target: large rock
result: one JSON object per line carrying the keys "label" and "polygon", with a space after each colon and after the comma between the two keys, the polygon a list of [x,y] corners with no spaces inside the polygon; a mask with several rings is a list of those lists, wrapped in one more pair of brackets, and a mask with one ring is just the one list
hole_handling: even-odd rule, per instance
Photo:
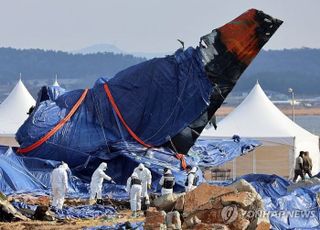
{"label": "large rock", "polygon": [[229,187],[236,189],[239,192],[249,192],[255,195],[255,204],[258,209],[262,209],[264,208],[264,204],[261,196],[260,195],[250,183],[243,179],[241,179],[236,182],[230,185]]}
{"label": "large rock", "polygon": [[22,220],[25,221],[29,220],[28,218],[24,216],[19,212],[6,200],[2,198],[1,200],[0,198],[0,221],[18,221]]}
{"label": "large rock", "polygon": [[146,216],[144,228],[145,230],[162,229],[166,229],[166,222],[165,224],[166,213],[163,211],[159,211],[155,209],[157,208],[151,207],[146,212]]}
{"label": "large rock", "polygon": [[227,194],[227,195],[221,197],[221,204],[225,206],[233,204],[239,204],[241,207],[246,209],[247,208],[253,204],[256,198],[255,194],[248,192],[240,192],[238,193]]}
{"label": "large rock", "polygon": [[186,193],[185,198],[184,207],[183,212],[184,210],[184,214],[186,214],[190,213],[195,210],[200,206],[206,204],[209,200],[213,200],[226,194],[229,194],[235,192],[234,188],[216,186],[203,183],[203,184],[199,185],[197,188],[190,192]]}
{"label": "large rock", "polygon": [[248,192],[257,193],[255,189],[250,183],[243,179],[241,179],[237,181],[229,186],[227,186],[235,189],[239,192]]}
{"label": "large rock", "polygon": [[33,216],[33,219],[38,220],[49,221],[53,221],[55,220],[55,216],[53,212],[49,210],[49,208],[48,206],[40,205],[38,206],[37,207]]}
{"label": "large rock", "polygon": [[159,209],[162,210],[166,211],[170,211],[173,210],[174,207],[177,200],[180,196],[183,196],[183,194],[165,194],[167,195],[163,195],[153,200],[153,205]]}
{"label": "large rock", "polygon": [[188,228],[192,228],[196,225],[201,223],[201,221],[198,217],[194,215],[194,216],[191,217],[187,219],[185,219],[184,224],[184,229]]}
{"label": "large rock", "polygon": [[236,230],[246,230],[249,226],[250,225],[250,221],[244,218],[239,216],[236,220],[229,225],[231,229]]}
{"label": "large rock", "polygon": [[261,222],[257,225],[255,229],[258,230],[267,230],[271,229],[271,224],[269,222],[263,221]]}
{"label": "large rock", "polygon": [[268,225],[268,220],[259,218],[258,215],[247,216],[248,212],[255,212],[258,210],[263,210],[263,203],[261,197],[251,185],[243,179],[232,186],[226,187],[212,186],[205,184],[203,184],[191,192],[187,193],[184,197],[180,197],[176,202],[175,209],[183,212],[184,221],[183,225],[183,229],[216,229],[211,226],[215,223],[223,229],[227,228],[231,229],[240,230],[248,229],[246,230],[256,229],[260,224],[260,228]]}
{"label": "large rock", "polygon": [[181,228],[181,224],[180,213],[178,211],[175,211],[167,213],[166,218],[166,225],[168,230],[170,229],[171,230],[179,230],[183,228]]}
{"label": "large rock", "polygon": [[180,212],[183,212],[184,208],[185,199],[185,195],[180,196],[176,201],[175,204],[174,209]]}

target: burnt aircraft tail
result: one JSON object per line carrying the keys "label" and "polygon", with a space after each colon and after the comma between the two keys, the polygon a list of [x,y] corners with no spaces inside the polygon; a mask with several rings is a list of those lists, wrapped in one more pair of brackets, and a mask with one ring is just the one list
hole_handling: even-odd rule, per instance
{"label": "burnt aircraft tail", "polygon": [[272,36],[283,22],[255,9],[251,9],[225,25],[202,37],[199,44],[201,56],[205,67],[205,71],[213,86],[213,90],[210,98],[210,102],[207,109],[194,121],[165,144],[177,152],[186,154],[201,133],[204,128],[213,117],[215,112],[221,105],[231,90],[232,90],[240,76],[255,57],[264,45]]}

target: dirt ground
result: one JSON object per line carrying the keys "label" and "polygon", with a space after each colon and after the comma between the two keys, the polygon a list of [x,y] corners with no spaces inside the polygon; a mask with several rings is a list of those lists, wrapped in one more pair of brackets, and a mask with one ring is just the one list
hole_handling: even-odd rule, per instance
{"label": "dirt ground", "polygon": [[141,217],[135,218],[131,218],[131,210],[123,210],[118,213],[117,217],[110,219],[106,217],[103,217],[95,219],[76,219],[60,221],[28,221],[10,222],[12,223],[4,222],[0,222],[0,230],[44,230],[69,229],[73,230],[78,229],[82,229],[87,227],[102,226],[107,226],[112,225],[118,223],[123,223],[128,221],[131,222],[138,222],[146,220],[141,213]]}

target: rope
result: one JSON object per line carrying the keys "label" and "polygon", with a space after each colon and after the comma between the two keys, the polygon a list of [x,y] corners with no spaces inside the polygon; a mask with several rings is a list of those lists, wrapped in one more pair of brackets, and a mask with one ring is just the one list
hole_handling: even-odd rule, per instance
{"label": "rope", "polygon": [[185,170],[187,166],[185,159],[183,154],[179,154],[171,138],[172,137],[168,137],[171,139],[169,139],[172,147],[173,147],[174,151],[175,151],[176,155],[175,155],[177,159],[179,159],[181,163],[181,167]]}
{"label": "rope", "polygon": [[72,117],[79,107],[87,95],[88,89],[85,89],[84,91],[76,103],[72,108],[66,117],[65,117],[52,129],[44,136],[40,139],[31,145],[27,147],[23,148],[20,148],[16,151],[19,153],[27,153],[35,149],[41,145],[45,142],[51,137],[60,129],[62,128],[65,123],[69,121],[71,117]]}

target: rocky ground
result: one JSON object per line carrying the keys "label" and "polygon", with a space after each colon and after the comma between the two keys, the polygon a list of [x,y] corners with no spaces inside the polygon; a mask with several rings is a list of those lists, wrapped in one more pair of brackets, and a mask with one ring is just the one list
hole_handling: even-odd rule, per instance
{"label": "rocky ground", "polygon": [[67,229],[80,229],[97,226],[109,226],[114,224],[128,222],[126,221],[133,222],[138,222],[146,220],[143,216],[136,218],[131,218],[131,212],[128,210],[123,210],[118,213],[118,218],[108,219],[107,218],[91,219],[66,220],[60,221],[37,221],[33,220],[27,221],[5,222],[0,222],[0,230],[46,230]]}
{"label": "rocky ground", "polygon": [[[105,204],[111,204],[118,209],[117,214],[112,216],[103,216],[93,219],[70,219],[47,221],[31,220],[23,215],[24,212],[17,212],[9,202],[15,201],[19,201],[30,204],[35,204],[45,208],[49,203],[49,198],[46,196],[34,197],[30,195],[22,195],[12,196],[0,200],[0,211],[10,213],[15,217],[12,222],[0,222],[0,229],[39,229],[43,230],[52,229],[79,229],[96,226],[109,226],[118,223],[143,221],[145,230],[162,229],[233,229],[237,230],[248,229],[260,229],[258,230],[270,229],[270,222],[266,219],[262,219],[252,214],[264,209],[263,201],[260,196],[250,184],[244,180],[241,180],[231,186],[226,187],[222,187],[206,184],[202,184],[191,192],[187,193],[177,194],[155,197],[152,201],[152,207],[147,210],[145,217],[141,212],[141,217],[135,218],[131,218],[131,213],[128,209],[128,203],[116,201],[104,200]],[[79,199],[70,199],[66,201],[66,206],[74,206],[86,204],[87,201]]]}

